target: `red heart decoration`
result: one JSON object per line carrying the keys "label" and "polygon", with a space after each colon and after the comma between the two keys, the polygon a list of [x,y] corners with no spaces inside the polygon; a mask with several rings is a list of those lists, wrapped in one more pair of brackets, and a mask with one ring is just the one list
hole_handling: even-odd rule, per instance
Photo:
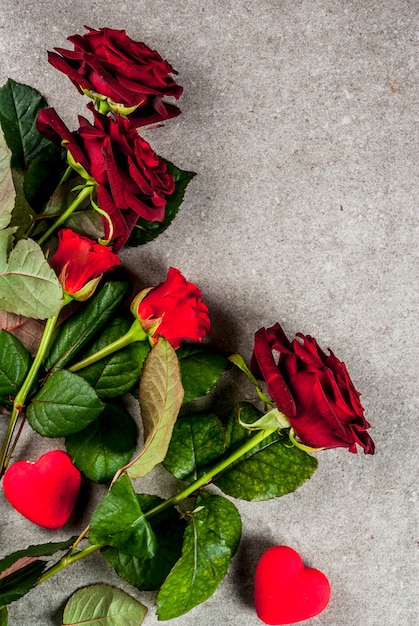
{"label": "red heart decoration", "polygon": [[257,615],[266,624],[278,626],[282,626],[311,618],[319,613],[327,606],[330,596],[330,585],[326,576],[318,570],[305,566],[299,554],[291,548],[286,546],[274,546],[267,550],[260,559],[256,568],[254,586],[254,598]]}
{"label": "red heart decoration", "polygon": [[4,493],[10,504],[29,520],[40,526],[50,529],[58,529],[66,523],[75,505],[79,492],[81,480],[80,472],[73,464],[68,454],[59,450],[54,450],[43,454],[36,462],[24,461],[17,462],[10,466],[4,476],[3,485]]}

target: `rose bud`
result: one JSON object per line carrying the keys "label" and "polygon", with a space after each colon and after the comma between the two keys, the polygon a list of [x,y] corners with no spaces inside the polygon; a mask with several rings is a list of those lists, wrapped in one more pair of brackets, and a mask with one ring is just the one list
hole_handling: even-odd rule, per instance
{"label": "rose bud", "polygon": [[119,257],[107,247],[96,242],[69,229],[61,229],[58,234],[58,246],[57,250],[50,260],[50,264],[56,273],[65,292],[77,300],[82,301],[90,297],[93,293],[104,272],[108,271],[120,264]]}
{"label": "rose bud", "polygon": [[174,177],[167,171],[166,165],[144,139],[140,137],[128,120],[118,115],[113,119],[93,111],[94,117],[93,125],[85,118],[79,117],[80,126],[78,131],[70,132],[54,109],[41,109],[37,119],[37,130],[54,143],[62,143],[69,151],[69,162],[79,174],[88,180],[89,185],[96,184],[97,192],[97,203],[103,218],[104,236],[106,240],[114,239],[113,248],[116,253],[126,242],[140,216],[148,222],[160,222],[164,220],[167,197],[175,191]]}
{"label": "rose bud", "polygon": [[[364,410],[360,401],[360,393],[355,389],[344,363],[338,360],[330,349],[328,355],[323,352],[314,338],[300,334],[290,343],[279,324],[268,328],[262,328],[256,332],[251,364],[251,370],[256,377],[266,381],[268,392],[279,410],[285,414],[299,440],[304,444],[313,448],[323,448],[346,447],[350,452],[357,453],[357,444],[363,448],[365,454],[374,454],[374,443],[366,431],[370,426],[364,417]],[[279,353],[276,361],[273,352]]]}
{"label": "rose bud", "polygon": [[210,331],[210,323],[207,306],[202,302],[202,292],[192,283],[187,281],[178,269],[170,268],[165,281],[157,286],[142,290],[131,303],[131,311],[136,316],[144,330],[155,343],[159,335],[165,337],[175,349],[179,347],[182,341],[186,339],[201,341]]}
{"label": "rose bud", "polygon": [[158,122],[176,116],[181,112],[177,107],[162,100],[166,95],[178,99],[184,90],[171,78],[178,73],[156,52],[143,43],[134,41],[128,37],[125,31],[106,28],[97,29],[87,28],[88,32],[83,35],[75,35],[68,38],[74,47],[73,51],[55,47],[55,52],[49,52],[48,59],[53,66],[67,75],[80,92],[86,94],[94,100],[98,109],[102,112],[113,110],[128,116],[132,124],[137,127]]}

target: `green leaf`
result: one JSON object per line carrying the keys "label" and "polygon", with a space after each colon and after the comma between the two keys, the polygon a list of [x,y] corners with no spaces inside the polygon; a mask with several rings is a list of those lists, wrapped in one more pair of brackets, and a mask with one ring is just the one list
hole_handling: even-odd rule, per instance
{"label": "green leaf", "polygon": [[[79,370],[78,374],[91,384],[101,398],[111,398],[120,396],[131,390],[139,380],[144,361],[151,349],[147,342],[135,342],[111,355],[100,360],[92,365]],[[123,336],[131,326],[132,322],[119,317],[112,320],[100,335],[79,358],[85,358],[93,354],[102,348]]]}
{"label": "green leaf", "polygon": [[234,504],[222,496],[215,496],[202,491],[195,503],[195,508],[204,507],[204,513],[203,517],[207,528],[211,529],[221,540],[225,541],[230,549],[233,556],[236,552],[240,542],[241,537],[242,525],[241,519],[238,511]]}
{"label": "green leaf", "polygon": [[[262,442],[221,476],[215,480],[215,484],[228,495],[246,500],[265,500],[284,495],[295,490],[309,478],[317,467],[317,460],[313,457],[292,445],[288,437],[282,434],[275,433]],[[257,421],[263,414],[252,405],[247,403],[243,403],[234,408],[229,417],[227,428],[227,448],[226,455],[230,453],[248,440],[253,435],[250,431],[242,427],[238,421],[239,407],[241,408],[240,419],[247,424]]]}
{"label": "green leaf", "polygon": [[104,239],[104,231],[102,219],[98,212],[88,207],[80,208],[74,212],[66,222],[67,227],[93,239]]}
{"label": "green leaf", "polygon": [[55,437],[66,436],[82,430],[100,415],[104,407],[93,388],[78,375],[65,370],[58,370],[51,375],[32,400],[27,410],[27,419],[32,428],[41,435],[48,437]]}
{"label": "green leaf", "polygon": [[185,534],[182,555],[164,582],[157,596],[157,612],[159,620],[168,620],[182,615],[212,595],[227,572],[231,559],[240,539],[241,525],[239,513],[233,504],[221,496],[214,496],[204,493],[196,499],[196,512],[191,515]]}
{"label": "green leaf", "polygon": [[0,607],[0,626],[7,626],[8,624],[8,612],[7,607],[3,606],[4,607]]}
{"label": "green leaf", "polygon": [[66,168],[66,164],[63,157],[68,151],[53,143],[47,142],[30,162],[26,171],[24,181],[24,191],[27,201],[35,212],[39,213],[44,207],[57,186]]}
{"label": "green leaf", "polygon": [[29,558],[24,561],[27,564],[20,567],[15,571],[4,578],[0,580],[0,601],[2,605],[6,605],[17,600],[23,596],[35,586],[47,565],[47,561],[34,558]]}
{"label": "green leaf", "polygon": [[147,612],[147,608],[124,591],[106,584],[96,584],[76,591],[65,606],[63,617],[63,626],[106,626],[138,626],[142,623]]}
{"label": "green leaf", "polygon": [[225,430],[221,421],[216,415],[203,413],[190,415],[179,418],[175,425],[167,454],[164,460],[164,467],[179,479],[191,481],[199,477],[199,469],[209,465],[217,460],[223,455],[225,448]]}
{"label": "green leaf", "polygon": [[228,361],[235,365],[245,374],[255,387],[255,389],[260,399],[264,404],[269,405],[273,404],[263,391],[258,381],[251,371],[242,355],[237,353],[228,356]]}
{"label": "green leaf", "polygon": [[[43,218],[50,217],[55,219],[64,212],[75,198],[75,193],[73,189],[84,183],[82,178],[73,174],[68,180],[58,186],[55,174],[49,183],[45,195],[47,195],[53,183],[53,187],[42,210],[42,214]],[[99,215],[90,208],[90,199],[87,197],[65,223],[67,227],[93,239],[97,239],[103,236],[102,220]],[[32,189],[32,183],[35,183],[36,166],[39,166],[36,158],[29,168],[27,173],[28,181],[25,185],[25,192],[27,188],[28,196],[38,195],[38,191]],[[35,235],[40,235],[44,233],[52,222],[44,219],[38,221],[34,231]],[[61,155],[56,162],[61,166]],[[38,157],[42,159],[44,150]]]}
{"label": "green leaf", "polygon": [[11,156],[11,152],[6,143],[2,129],[0,124],[0,230],[8,226],[10,222],[11,216],[15,202],[15,191],[10,164]]}
{"label": "green leaf", "polygon": [[0,310],[0,328],[1,328],[9,332],[17,338],[33,358],[36,354],[40,341],[42,337],[45,325],[43,321],[28,318]]}
{"label": "green leaf", "polygon": [[0,121],[6,141],[12,152],[12,167],[18,169],[27,169],[29,163],[43,147],[49,144],[48,140],[44,138],[37,130],[35,124],[37,115],[39,110],[47,107],[47,103],[40,93],[28,86],[9,79],[0,90]]}
{"label": "green leaf", "polygon": [[[125,553],[115,548],[109,547],[104,548],[101,553],[108,563],[120,577],[141,590],[157,590],[161,585],[180,556],[183,542],[183,536],[186,524],[184,520],[175,509],[171,508],[164,511],[148,520],[155,535],[157,544],[155,556],[150,559],[139,558]],[[153,495],[136,495],[144,514],[164,501],[160,498]]]}
{"label": "green leaf", "polygon": [[126,553],[139,558],[152,558],[156,551],[156,539],[148,522],[145,518],[131,483],[127,475],[123,474],[111,487],[108,493],[93,513],[90,524],[89,539],[91,544],[104,544],[115,547]]}
{"label": "green leaf", "polygon": [[46,369],[65,367],[88,342],[93,339],[98,331],[103,328],[113,316],[115,312],[130,290],[129,283],[121,281],[106,282],[86,303],[81,306],[79,310],[59,326],[54,334],[49,355],[45,364]]}
{"label": "green leaf", "polygon": [[13,229],[0,230],[0,309],[36,319],[43,319],[53,316],[59,311],[62,301],[62,289],[56,275],[45,258],[41,248],[32,239],[23,239],[17,242],[16,246],[10,251],[12,233]]}
{"label": "green leaf", "polygon": [[180,365],[182,383],[185,392],[184,399],[184,403],[192,401],[206,394],[213,388],[227,368],[228,362],[224,355],[204,345],[184,344],[178,349],[177,353]]}
{"label": "green leaf", "polygon": [[110,481],[119,469],[127,464],[135,451],[137,439],[137,429],[131,416],[124,408],[115,404],[106,404],[104,410],[99,417],[83,430],[66,438],[66,448],[76,466],[91,480],[98,483]]}
{"label": "green leaf", "polygon": [[63,542],[34,545],[22,550],[13,553],[0,560],[0,605],[6,605],[18,599],[27,593],[38,581],[47,563],[47,562],[38,558],[40,556],[49,556],[54,554],[59,551],[69,548],[74,542],[77,537],[73,537]]}
{"label": "green leaf", "polygon": [[183,390],[180,378],[179,365],[175,351],[166,339],[160,337],[148,356],[145,362],[140,382],[139,399],[144,429],[144,444],[139,454],[127,470],[130,477],[135,478],[146,475],[159,463],[164,459],[169,445],[173,429],[183,400]]}
{"label": "green leaf", "polygon": [[10,333],[4,330],[0,330],[0,397],[15,396],[25,379],[31,364],[31,359],[29,354],[19,341]]}
{"label": "green leaf", "polygon": [[25,171],[13,169],[12,171],[13,181],[16,193],[16,198],[11,220],[10,225],[16,227],[15,239],[17,240],[25,237],[26,234],[31,226],[36,214],[29,204],[26,198],[23,187],[24,187]]}
{"label": "green leaf", "polygon": [[137,222],[135,227],[126,245],[129,246],[136,246],[144,244],[152,240],[162,233],[171,223],[177,214],[182,203],[185,191],[188,184],[195,175],[194,172],[183,171],[168,161],[164,161],[166,162],[168,172],[173,175],[175,183],[175,189],[174,193],[166,197],[167,201],[165,209],[165,217],[163,222],[149,222],[141,218]]}

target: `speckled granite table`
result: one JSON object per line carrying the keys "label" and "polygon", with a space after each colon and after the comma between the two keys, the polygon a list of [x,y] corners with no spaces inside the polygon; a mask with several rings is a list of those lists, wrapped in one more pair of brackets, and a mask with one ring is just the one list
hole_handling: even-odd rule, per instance
{"label": "speckled granite table", "polygon": [[[363,400],[378,452],[373,457],[333,450],[321,454],[319,468],[311,480],[294,494],[263,503],[238,503],[245,527],[240,549],[226,579],[211,600],[172,622],[174,626],[256,626],[260,624],[252,605],[252,577],[258,557],[271,544],[285,543],[299,550],[306,562],[323,570],[331,578],[332,596],[326,611],[311,621],[312,626],[414,626],[419,607],[415,596],[417,579],[415,498],[417,486],[417,406],[415,400],[418,354],[415,345],[416,272],[414,195],[417,188],[413,38],[417,6],[412,0],[387,1],[298,0],[154,1],[139,0],[88,2],[82,0],[29,2],[2,0],[0,17],[1,85],[8,77],[37,87],[73,128],[83,103],[68,80],[47,64],[46,50],[65,45],[66,36],[83,31],[83,24],[126,29],[129,35],[159,50],[179,72],[179,81],[185,89],[181,102],[182,115],[147,135],[156,151],[185,169],[197,171],[179,216],[163,236],[143,248],[124,251],[124,262],[147,285],[161,281],[169,265],[174,265],[202,288],[214,323],[213,343],[249,356],[254,330],[280,320],[289,336],[299,331],[311,334],[345,361]],[[84,584],[101,581],[119,585],[119,578],[95,556],[45,584],[42,595],[32,592],[10,609],[10,626],[51,626],[59,624],[61,607],[73,590]],[[53,539],[50,532],[38,529],[12,511],[1,494],[0,553]],[[121,585],[151,607],[144,626],[156,624],[152,595]],[[168,477],[163,471],[147,479],[145,489],[169,490]],[[78,531],[86,520],[75,517],[67,527],[53,534],[54,541]],[[23,439],[15,454],[24,459],[29,441]],[[43,451],[45,443],[31,434],[31,445]]]}

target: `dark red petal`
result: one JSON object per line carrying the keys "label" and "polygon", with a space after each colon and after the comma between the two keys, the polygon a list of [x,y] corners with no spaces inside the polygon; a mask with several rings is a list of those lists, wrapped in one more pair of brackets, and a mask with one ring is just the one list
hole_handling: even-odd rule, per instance
{"label": "dark red petal", "polygon": [[251,365],[252,369],[256,361],[258,369],[266,383],[269,395],[274,401],[278,409],[284,413],[288,417],[294,416],[296,412],[295,402],[290,390],[286,383],[275,362],[273,356],[269,342],[267,328],[261,328],[255,333],[254,348]]}

